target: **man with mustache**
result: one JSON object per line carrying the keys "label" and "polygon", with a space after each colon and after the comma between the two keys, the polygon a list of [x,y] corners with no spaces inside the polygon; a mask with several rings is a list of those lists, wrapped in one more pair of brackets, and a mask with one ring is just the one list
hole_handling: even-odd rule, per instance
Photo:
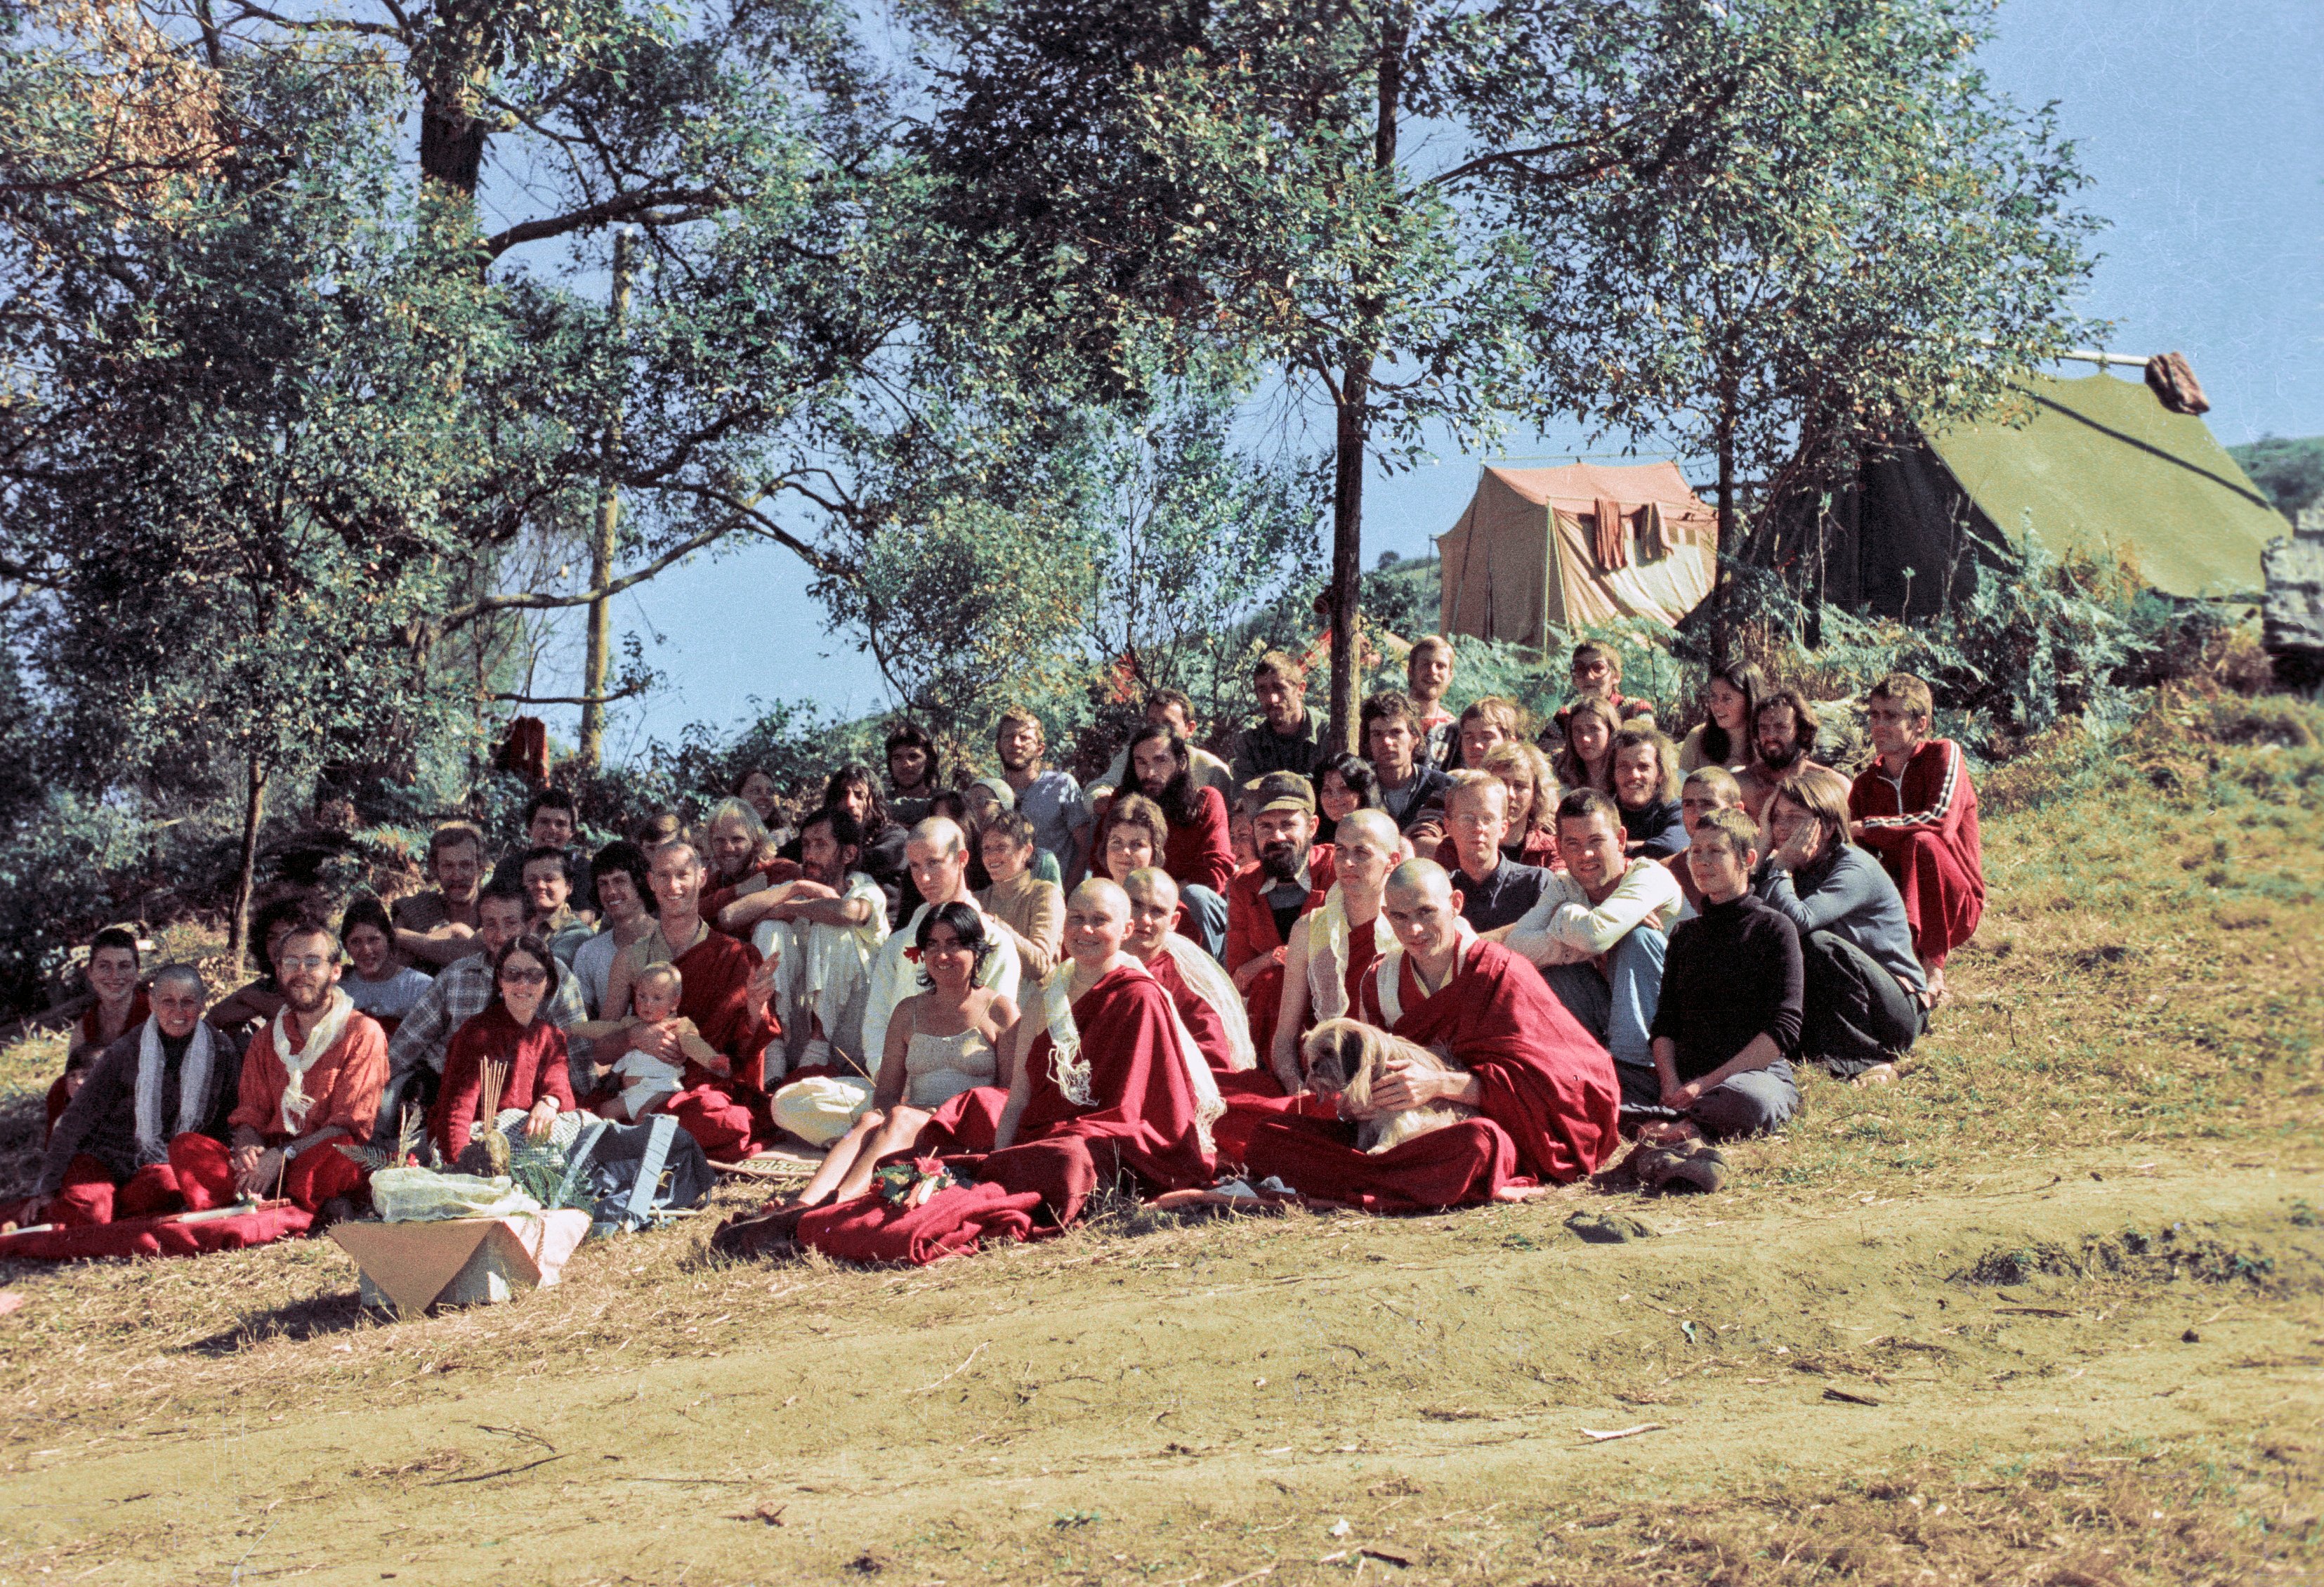
{"label": "man with mustache", "polygon": [[1257,806],[1252,824],[1259,863],[1235,874],[1228,887],[1228,941],[1224,959],[1242,996],[1250,1029],[1272,1035],[1280,1006],[1287,945],[1297,919],[1322,904],[1334,880],[1333,847],[1314,843],[1315,807],[1312,784],[1296,773],[1276,772],[1257,780],[1250,791]]}

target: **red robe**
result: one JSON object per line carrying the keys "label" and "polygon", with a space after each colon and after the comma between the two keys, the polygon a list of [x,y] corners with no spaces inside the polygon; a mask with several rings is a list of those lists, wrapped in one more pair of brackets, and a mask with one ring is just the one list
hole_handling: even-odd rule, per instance
{"label": "red robe", "polygon": [[1223,798],[1216,788],[1202,787],[1195,789],[1196,819],[1185,825],[1170,824],[1160,864],[1181,886],[1202,885],[1224,895],[1236,869],[1227,811]]}
{"label": "red robe", "polygon": [[1307,1119],[1277,1119],[1251,1131],[1246,1158],[1252,1174],[1274,1174],[1307,1195],[1379,1212],[1425,1210],[1488,1201],[1502,1187],[1525,1181],[1572,1182],[1597,1170],[1618,1148],[1618,1085],[1609,1056],[1567,1012],[1535,968],[1497,943],[1479,941],[1444,987],[1424,999],[1407,956],[1397,957],[1403,1014],[1391,1027],[1382,1014],[1378,967],[1363,984],[1363,1018],[1407,1039],[1448,1054],[1478,1079],[1483,1093],[1480,1117],[1420,1136],[1377,1156],[1354,1149],[1351,1129]]}
{"label": "red robe", "polygon": [[[100,1053],[107,1044],[101,1031],[102,1004],[92,1003],[74,1027],[73,1050],[90,1048]],[[66,1085],[66,1076],[60,1074],[46,1093],[43,1144],[72,1098]],[[122,1034],[139,1029],[152,1014],[146,988],[142,986],[136,989],[129,1016]]]}
{"label": "red robe", "polygon": [[995,1087],[978,1088],[947,1102],[924,1130],[916,1151],[950,1153],[978,1183],[998,1183],[1012,1195],[1038,1191],[1050,1215],[1061,1225],[1076,1220],[1089,1194],[1126,1172],[1148,1194],[1211,1185],[1215,1161],[1199,1137],[1194,1089],[1176,1055],[1176,1036],[1168,994],[1151,974],[1126,966],[1109,973],[1074,1003],[1074,1011],[1093,1101],[1084,1106],[1068,1099],[1052,1074],[1053,1042],[1045,1029],[1027,1055],[1032,1090],[1013,1147],[992,1151],[992,1131],[1004,1094]]}
{"label": "red robe", "polygon": [[[755,877],[770,886],[798,879],[805,872],[798,862],[779,858],[754,867],[735,883],[719,888],[705,895],[699,905],[700,918],[715,930],[725,931],[717,923],[719,915],[725,907],[744,895],[741,888]],[[735,931],[725,933],[747,943],[755,931],[756,921]]]}
{"label": "red robe", "polygon": [[704,1040],[730,1060],[731,1075],[723,1076],[689,1059],[680,1078],[681,1090],[664,1104],[715,1161],[737,1160],[754,1138],[773,1133],[764,1086],[764,1048],[781,1036],[771,1009],[756,1020],[750,1015],[746,1000],[747,983],[762,961],[755,947],[714,929],[672,961],[683,980],[678,1012],[692,1020]]}
{"label": "red robe", "polygon": [[1188,984],[1171,954],[1166,947],[1147,963],[1148,970],[1167,992],[1213,1074],[1222,1076],[1232,1073],[1231,1049],[1225,1024],[1211,1003]]}
{"label": "red robe", "polygon": [[[1224,964],[1231,974],[1249,962],[1286,947],[1287,938],[1277,929],[1274,913],[1266,897],[1269,880],[1260,866],[1243,867],[1231,878],[1227,891],[1229,920]],[[1260,972],[1245,990],[1244,1000],[1254,1041],[1264,1053],[1275,1028],[1283,992],[1284,966],[1279,962]],[[1307,859],[1311,887],[1301,911],[1304,916],[1321,907],[1336,876],[1332,844],[1312,845]]]}
{"label": "red robe", "polygon": [[1851,819],[1863,824],[1862,845],[1877,855],[1903,897],[1916,955],[1925,966],[1941,967],[1950,950],[1969,939],[1980,920],[1985,899],[1977,798],[1960,747],[1950,740],[1930,739],[1908,760],[1900,789],[1884,777],[1877,761],[1854,780],[1848,802]]}
{"label": "red robe", "polygon": [[576,1105],[570,1085],[565,1033],[545,1018],[537,1016],[528,1027],[519,1027],[498,998],[459,1028],[448,1046],[439,1094],[428,1117],[428,1133],[447,1160],[456,1161],[475,1128],[481,1089],[481,1065],[490,1059],[508,1065],[499,1105],[503,1109],[530,1109],[544,1096],[556,1102],[560,1112],[572,1112]]}

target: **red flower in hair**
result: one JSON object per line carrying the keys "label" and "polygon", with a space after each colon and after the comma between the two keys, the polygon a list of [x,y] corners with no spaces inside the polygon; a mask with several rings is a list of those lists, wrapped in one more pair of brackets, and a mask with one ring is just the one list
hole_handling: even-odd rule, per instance
{"label": "red flower in hair", "polygon": [[921,950],[916,945],[904,947],[901,956],[904,960],[916,964],[921,961]]}

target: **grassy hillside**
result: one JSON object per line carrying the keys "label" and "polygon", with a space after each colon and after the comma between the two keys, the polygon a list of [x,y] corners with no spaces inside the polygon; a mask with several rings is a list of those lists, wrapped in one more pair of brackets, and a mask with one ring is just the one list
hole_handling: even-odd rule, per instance
{"label": "grassy hillside", "polygon": [[[1873,1093],[1812,1080],[1804,1115],[1784,1138],[1740,1148],[1728,1192],[1679,1202],[1572,1191],[1532,1204],[1429,1218],[1186,1221],[1124,1205],[1061,1239],[907,1272],[846,1270],[815,1258],[735,1265],[706,1251],[708,1222],[584,1248],[561,1287],[504,1306],[392,1324],[360,1310],[351,1265],[326,1241],[180,1262],[0,1270],[29,1304],[0,1324],[10,1521],[0,1532],[0,1580],[401,1579],[433,1582],[1045,1582],[1187,1587],[1324,1582],[2070,1584],[2305,1581],[2323,1563],[2316,1382],[2324,1296],[2324,712],[2277,704],[2169,703],[2101,754],[2071,741],[2004,770],[1983,790],[1990,900],[1984,927],[1952,965],[1955,997],[1898,1086]],[[52,1044],[0,1054],[0,1119],[18,1126],[2,1176],[21,1184]],[[1586,1244],[1565,1223],[1585,1210],[1638,1220],[1633,1241]]]}
{"label": "grassy hillside", "polygon": [[2237,463],[2286,517],[2295,519],[2301,509],[2324,499],[2324,436],[2292,439],[2266,437],[2258,441],[2227,448]]}

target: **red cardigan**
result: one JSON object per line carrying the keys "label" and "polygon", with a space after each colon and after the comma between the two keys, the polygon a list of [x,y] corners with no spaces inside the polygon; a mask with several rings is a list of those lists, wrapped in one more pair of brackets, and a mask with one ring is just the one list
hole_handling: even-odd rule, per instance
{"label": "red cardigan", "polygon": [[[1250,864],[1233,875],[1227,891],[1229,918],[1225,966],[1231,971],[1287,945],[1277,930],[1273,911],[1265,896],[1269,881],[1261,866]],[[1320,844],[1311,846],[1307,860],[1311,888],[1301,912],[1311,912],[1321,905],[1335,878],[1334,852],[1332,844]]]}
{"label": "red cardigan", "polygon": [[1223,895],[1236,870],[1225,801],[1217,789],[1204,786],[1196,790],[1196,819],[1186,825],[1171,822],[1162,861],[1163,867],[1181,887],[1200,884]]}
{"label": "red cardigan", "polygon": [[567,1036],[540,1011],[528,1027],[520,1028],[497,997],[485,1010],[462,1024],[448,1046],[440,1091],[429,1120],[429,1133],[447,1161],[455,1161],[472,1138],[481,1091],[481,1064],[492,1058],[510,1065],[500,1099],[501,1109],[530,1109],[542,1096],[556,1100],[560,1112],[573,1111],[576,1105],[568,1077]]}

